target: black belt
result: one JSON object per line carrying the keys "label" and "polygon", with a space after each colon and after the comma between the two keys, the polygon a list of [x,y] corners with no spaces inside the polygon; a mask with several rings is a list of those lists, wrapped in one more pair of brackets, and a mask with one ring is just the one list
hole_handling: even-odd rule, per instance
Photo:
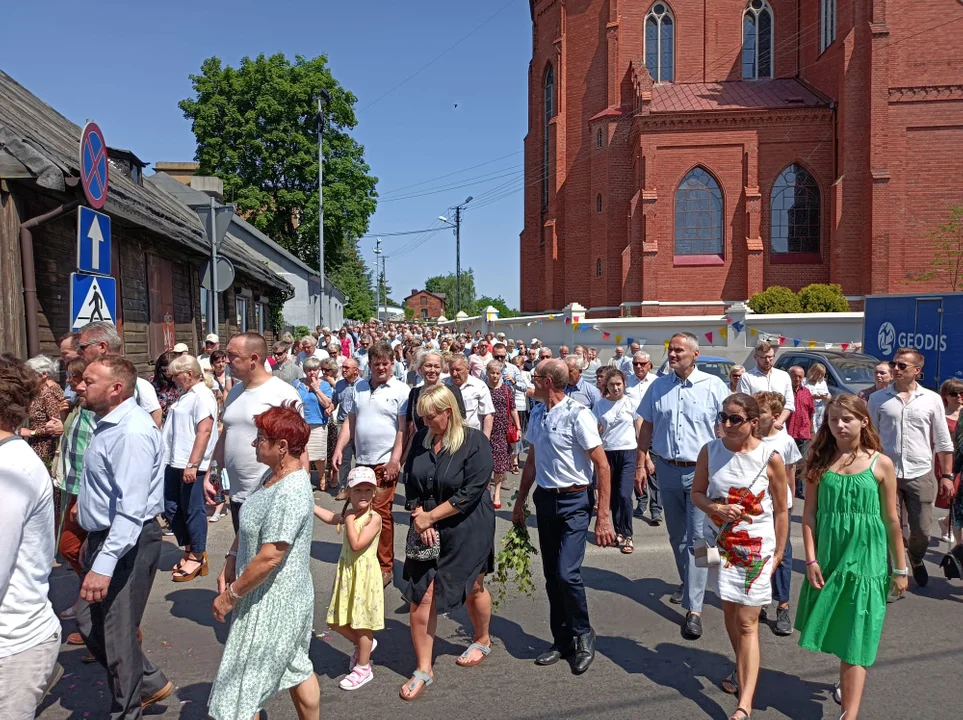
{"label": "black belt", "polygon": [[696,466],[698,462],[692,461],[687,461],[675,460],[662,457],[663,456],[656,455],[655,457],[664,462],[670,465],[678,467],[683,467],[687,468]]}
{"label": "black belt", "polygon": [[546,488],[538,485],[538,489],[553,494],[571,494],[583,492],[589,489],[590,485],[578,485],[564,488]]}

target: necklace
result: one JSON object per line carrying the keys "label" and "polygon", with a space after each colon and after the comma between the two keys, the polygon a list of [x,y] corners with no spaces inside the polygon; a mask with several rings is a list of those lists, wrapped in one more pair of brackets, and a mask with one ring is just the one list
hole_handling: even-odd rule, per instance
{"label": "necklace", "polygon": [[264,488],[268,488],[276,484],[285,477],[301,469],[300,465],[280,472],[276,471],[263,485]]}

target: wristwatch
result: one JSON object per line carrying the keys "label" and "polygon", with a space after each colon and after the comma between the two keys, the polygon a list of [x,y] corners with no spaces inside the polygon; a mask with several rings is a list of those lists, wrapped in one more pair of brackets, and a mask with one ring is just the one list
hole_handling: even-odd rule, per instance
{"label": "wristwatch", "polygon": [[198,463],[188,462],[186,465],[186,469],[197,469],[198,467]]}
{"label": "wristwatch", "polygon": [[954,477],[952,474],[944,473],[939,477],[942,479],[954,480]]}

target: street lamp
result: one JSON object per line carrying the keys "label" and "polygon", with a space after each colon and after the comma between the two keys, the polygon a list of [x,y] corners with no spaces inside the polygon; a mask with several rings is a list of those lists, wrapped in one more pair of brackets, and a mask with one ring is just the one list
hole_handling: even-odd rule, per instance
{"label": "street lamp", "polygon": [[473,197],[469,196],[464,202],[459,205],[455,206],[455,221],[453,225],[445,216],[438,216],[439,220],[446,223],[454,229],[456,237],[456,312],[461,310],[460,302],[461,298],[460,245],[460,234],[461,216],[463,208],[472,201]]}

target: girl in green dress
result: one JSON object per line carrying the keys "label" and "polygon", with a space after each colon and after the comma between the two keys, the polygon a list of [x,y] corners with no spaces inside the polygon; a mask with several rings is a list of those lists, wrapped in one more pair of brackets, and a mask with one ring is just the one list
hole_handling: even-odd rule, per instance
{"label": "girl in green dress", "polygon": [[[836,655],[840,660],[840,680],[837,686],[842,707],[841,719],[856,720],[868,667],[874,663],[883,626],[888,591],[902,594],[907,586],[907,572],[897,508],[895,467],[882,452],[879,437],[871,422],[865,401],[846,393],[827,402],[826,416],[811,446],[806,475],[809,486],[803,518],[803,538],[807,581],[802,587],[796,621],[802,648]],[[887,550],[895,565],[890,579]]]}

